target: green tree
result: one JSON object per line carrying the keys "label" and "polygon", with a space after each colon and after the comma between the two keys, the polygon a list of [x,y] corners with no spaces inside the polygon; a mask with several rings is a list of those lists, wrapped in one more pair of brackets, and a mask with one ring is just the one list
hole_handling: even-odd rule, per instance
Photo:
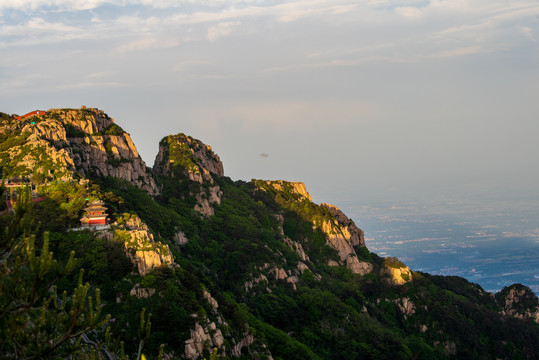
{"label": "green tree", "polygon": [[1,219],[3,228],[0,234],[0,337],[3,341],[0,345],[0,357],[5,358],[30,359],[53,357],[64,357],[76,351],[81,351],[86,345],[81,343],[81,336],[93,329],[101,328],[108,320],[110,316],[101,314],[100,291],[96,288],[94,297],[89,295],[90,285],[82,282],[83,271],[80,272],[78,284],[69,297],[65,291],[60,296],[56,291],[55,282],[70,272],[74,263],[74,252],[63,267],[53,257],[53,253],[49,251],[49,242],[48,233],[44,234],[41,240],[41,250],[36,250],[36,236],[30,232],[33,217],[30,190],[20,191],[14,213],[6,215]]}

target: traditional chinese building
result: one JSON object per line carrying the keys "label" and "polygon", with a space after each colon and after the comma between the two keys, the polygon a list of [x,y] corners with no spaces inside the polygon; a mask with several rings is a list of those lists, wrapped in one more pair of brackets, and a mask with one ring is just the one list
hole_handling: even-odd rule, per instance
{"label": "traditional chinese building", "polygon": [[46,111],[38,110],[36,110],[21,116],[14,116],[14,119],[19,120],[24,119],[31,116],[38,115],[46,115]]}
{"label": "traditional chinese building", "polygon": [[81,226],[85,227],[92,226],[99,226],[106,225],[108,220],[107,217],[108,214],[106,213],[107,209],[104,205],[103,201],[99,200],[95,200],[87,204],[89,205],[84,209],[85,213],[81,219]]}

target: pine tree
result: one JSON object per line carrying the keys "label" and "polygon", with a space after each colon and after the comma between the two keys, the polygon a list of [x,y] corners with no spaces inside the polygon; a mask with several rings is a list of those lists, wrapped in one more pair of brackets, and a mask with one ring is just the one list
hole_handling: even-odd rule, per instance
{"label": "pine tree", "polygon": [[32,202],[29,189],[25,189],[19,192],[17,201],[14,205],[14,212],[3,216],[0,232],[0,340],[0,358],[31,359],[53,357],[65,357],[76,352],[95,358],[96,348],[82,343],[82,335],[93,329],[101,328],[111,316],[102,314],[99,289],[95,290],[95,296],[89,296],[90,285],[82,281],[84,271],[80,271],[78,284],[70,296],[65,292],[57,294],[55,283],[73,269],[74,261],[74,252],[65,265],[60,265],[49,250],[48,233],[43,233],[40,250],[36,250],[36,235],[31,233],[32,215]]}

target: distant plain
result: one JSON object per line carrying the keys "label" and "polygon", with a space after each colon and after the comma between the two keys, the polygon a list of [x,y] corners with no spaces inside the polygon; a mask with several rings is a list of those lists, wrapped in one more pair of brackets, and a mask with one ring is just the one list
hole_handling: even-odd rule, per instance
{"label": "distant plain", "polygon": [[444,275],[457,275],[479,284],[487,291],[496,292],[513,283],[521,283],[531,288],[535,293],[539,293],[539,200],[527,200],[507,202],[502,200],[482,201],[450,199],[443,202],[384,202],[356,204],[351,202],[344,204],[343,209],[365,232],[366,243],[369,250],[383,256],[396,256],[408,265],[412,270]]}

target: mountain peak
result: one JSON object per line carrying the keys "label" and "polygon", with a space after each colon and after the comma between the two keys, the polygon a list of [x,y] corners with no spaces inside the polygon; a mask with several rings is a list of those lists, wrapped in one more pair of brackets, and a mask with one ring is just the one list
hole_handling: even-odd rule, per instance
{"label": "mountain peak", "polygon": [[158,193],[157,188],[135,146],[130,136],[101,110],[94,108],[82,107],[78,109],[53,109],[17,118],[4,119],[0,125],[0,131],[3,135],[3,143],[10,145],[0,149],[2,156],[0,165],[6,178],[17,176],[25,178],[34,183],[42,183],[54,180],[63,180],[96,176],[101,177],[113,176],[127,181],[153,195]]}
{"label": "mountain peak", "polygon": [[223,165],[218,155],[213,152],[211,146],[205,144],[201,141],[181,133],[174,135],[170,135],[164,138],[160,142],[159,151],[156,157],[153,168],[154,173],[159,176],[167,176],[183,178],[188,178],[194,181],[201,183],[206,181],[213,182],[212,176],[224,177],[224,172]]}

